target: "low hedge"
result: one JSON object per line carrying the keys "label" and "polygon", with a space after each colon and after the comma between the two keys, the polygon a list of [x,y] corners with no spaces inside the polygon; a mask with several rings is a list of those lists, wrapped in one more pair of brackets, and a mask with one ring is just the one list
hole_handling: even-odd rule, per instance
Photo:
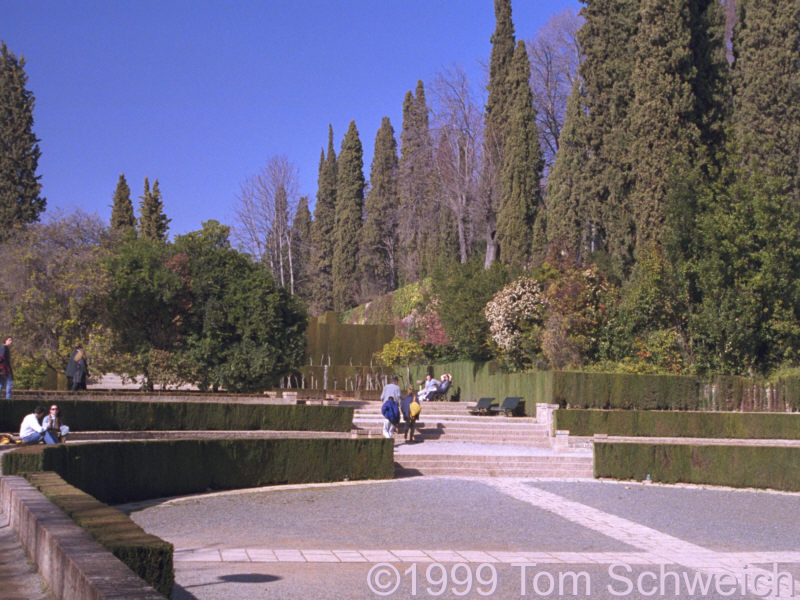
{"label": "low hedge", "polygon": [[104,504],[77,488],[66,483],[58,474],[52,472],[28,473],[27,480],[102,545],[140,577],[166,597],[170,597],[174,583],[173,545],[153,535],[147,533],[125,514]]}
{"label": "low hedge", "polygon": [[137,441],[25,446],[3,455],[2,470],[4,474],[18,474],[30,471],[55,471],[66,481],[103,502],[112,504],[215,490],[255,487],[273,484],[333,481],[351,479],[392,478],[393,474],[393,441],[385,439],[360,439],[326,438],[322,439],[272,439]]}
{"label": "low hedge", "polygon": [[567,430],[574,436],[590,436],[596,433],[618,436],[673,437],[764,439],[800,439],[800,413],[745,413],[677,411],[602,410],[560,409],[554,412],[556,429]]}
{"label": "low hedge", "polygon": [[603,442],[594,442],[594,477],[628,480],[644,480],[649,473],[652,481],[667,483],[688,483],[743,487],[766,488],[789,491],[800,491],[800,447],[790,447],[726,445],[694,445]]}
{"label": "low hedge", "polygon": [[166,430],[289,430],[346,432],[351,429],[354,408],[343,406],[299,405],[289,404],[260,404],[201,402],[153,402],[98,400],[76,400],[66,397],[44,401],[38,400],[6,400],[0,404],[0,431],[17,431],[23,418],[39,404],[58,403],[65,421],[73,431]]}

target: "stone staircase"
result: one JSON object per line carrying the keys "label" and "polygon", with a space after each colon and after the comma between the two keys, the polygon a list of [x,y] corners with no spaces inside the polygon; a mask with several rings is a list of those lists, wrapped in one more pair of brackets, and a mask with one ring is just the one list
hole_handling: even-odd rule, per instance
{"label": "stone staircase", "polygon": [[[490,477],[589,478],[593,477],[593,454],[590,447],[570,448],[565,439],[559,440],[551,434],[551,410],[543,408],[536,417],[516,417],[500,415],[470,415],[468,403],[432,402],[422,404],[422,411],[415,435],[415,445],[405,443],[400,434],[395,434],[395,473],[398,477],[419,475]],[[374,437],[382,435],[383,418],[380,412],[380,402],[354,401],[348,403],[355,408],[351,435],[358,437]]]}

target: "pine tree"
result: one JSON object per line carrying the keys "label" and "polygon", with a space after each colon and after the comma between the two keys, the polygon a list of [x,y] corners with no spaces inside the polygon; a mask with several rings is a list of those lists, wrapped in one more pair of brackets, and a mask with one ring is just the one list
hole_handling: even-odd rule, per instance
{"label": "pine tree", "polygon": [[532,95],[529,82],[530,74],[530,65],[524,42],[520,41],[517,45],[508,78],[510,85],[509,119],[503,155],[503,167],[501,173],[501,195],[497,216],[497,239],[500,250],[500,259],[515,270],[525,266],[532,253],[533,229],[541,199],[539,182],[542,174],[543,165]]}
{"label": "pine tree", "polygon": [[800,201],[800,96],[800,5],[796,0],[775,0],[768,2],[753,0],[739,0],[738,19],[733,38],[734,61],[734,126],[736,138],[747,171],[785,179],[788,193],[795,203],[795,211]]}
{"label": "pine tree", "polygon": [[500,172],[502,168],[512,92],[509,77],[515,51],[515,37],[511,14],[511,0],[495,0],[494,4],[496,27],[491,39],[492,46],[489,69],[488,97],[485,116],[484,149],[481,182],[482,211],[478,218],[485,223],[486,253],[484,265],[487,269],[495,259],[497,252],[497,211],[499,207],[502,187],[500,181]]}
{"label": "pine tree", "polygon": [[0,149],[0,240],[15,225],[36,222],[46,206],[46,199],[40,196],[41,188],[40,177],[36,172],[41,153],[33,129],[34,95],[26,89],[27,75],[24,70],[25,62],[24,57],[17,58],[7,47],[5,43],[0,43]]}
{"label": "pine tree", "polygon": [[332,266],[334,309],[344,310],[354,307],[360,292],[357,271],[359,240],[362,227],[362,217],[365,182],[363,172],[363,151],[355,122],[352,120],[343,141],[337,164],[337,178],[334,239],[334,248]]}
{"label": "pine tree", "polygon": [[154,241],[166,241],[167,237],[168,225],[170,221],[165,215],[163,211],[163,205],[158,180],[155,180],[151,191],[148,178],[146,176],[144,184],[144,194],[141,196],[139,226],[139,233],[140,237]]}
{"label": "pine tree", "polygon": [[577,35],[585,58],[578,69],[584,83],[587,118],[586,138],[588,161],[585,180],[586,213],[599,215],[600,222],[595,234],[602,249],[607,251],[616,267],[624,271],[630,266],[634,242],[633,217],[627,199],[630,182],[629,148],[631,141],[628,131],[628,112],[633,96],[631,77],[635,61],[631,51],[637,29],[639,0],[590,0],[580,12],[585,20]]}
{"label": "pine tree", "polygon": [[365,220],[362,232],[359,259],[359,271],[361,275],[361,291],[365,298],[370,298],[395,289],[397,278],[395,257],[397,249],[397,234],[396,211],[398,199],[397,190],[398,165],[397,146],[393,128],[388,117],[384,117],[376,136],[370,175],[370,188],[365,203]]}
{"label": "pine tree", "polygon": [[577,78],[567,104],[565,119],[559,139],[559,149],[547,182],[547,215],[546,228],[548,244],[556,244],[558,248],[565,251],[577,261],[583,259],[588,252],[592,250],[593,232],[599,220],[598,215],[590,215],[587,210],[586,183],[584,179],[587,173],[588,155],[586,139],[587,116],[584,109],[580,82]]}
{"label": "pine tree", "polygon": [[113,198],[111,220],[111,230],[122,231],[134,228],[136,223],[130,193],[130,189],[126,181],[124,174],[120,174]]}
{"label": "pine tree", "polygon": [[329,126],[327,157],[324,150],[321,152],[318,176],[318,188],[312,230],[311,262],[313,266],[314,277],[311,282],[311,312],[316,315],[333,308],[333,289],[332,266],[334,247],[337,167],[337,159],[334,147],[332,126]]}

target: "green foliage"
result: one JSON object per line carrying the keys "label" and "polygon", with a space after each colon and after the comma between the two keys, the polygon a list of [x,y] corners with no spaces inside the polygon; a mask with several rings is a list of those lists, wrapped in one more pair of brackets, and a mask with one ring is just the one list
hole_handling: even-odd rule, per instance
{"label": "green foliage", "polygon": [[359,292],[358,271],[358,241],[361,234],[365,182],[363,172],[363,151],[355,121],[351,121],[349,128],[345,136],[337,163],[337,175],[334,242],[332,265],[333,293],[334,309],[343,310],[354,307]]}
{"label": "green foliage", "polygon": [[366,216],[360,239],[359,260],[359,271],[361,275],[361,297],[372,297],[391,291],[396,287],[397,275],[394,260],[398,242],[397,235],[397,221],[394,212],[398,202],[397,182],[398,172],[397,145],[394,134],[394,130],[388,117],[384,117],[381,126],[376,135],[373,158],[370,175],[370,189],[364,206]]}
{"label": "green foliage", "polygon": [[[76,213],[61,216],[14,231],[13,235],[0,245],[3,284],[0,288],[0,331],[15,338],[14,349],[15,366],[20,367],[24,362],[49,367],[62,373],[71,351],[77,343],[83,343],[90,357],[90,367],[104,368],[113,364],[113,356],[108,352],[111,336],[106,324],[105,298],[110,286],[110,275],[105,262],[109,252],[107,231],[97,217]],[[14,372],[18,378],[24,372]]]}
{"label": "green foliage", "polygon": [[142,442],[113,442],[28,446],[2,455],[3,474],[18,474],[24,471],[50,470],[56,472],[68,483],[106,503],[114,504],[215,490],[247,488],[282,483],[302,483],[380,478],[391,478],[393,473],[393,442],[382,439],[315,438],[280,438],[274,439],[237,439],[152,441]]}
{"label": "green foliage", "polygon": [[335,217],[337,174],[337,161],[333,143],[333,129],[329,126],[327,157],[323,150],[320,156],[317,197],[312,228],[312,237],[311,260],[313,276],[310,287],[311,299],[311,313],[317,315],[333,308],[333,290],[332,267],[335,239]]}
{"label": "green foliage", "polygon": [[596,433],[618,436],[719,438],[730,439],[800,439],[800,414],[765,413],[713,412],[638,410],[596,410],[562,409],[555,412],[556,428],[570,431],[570,435],[590,436]]}
{"label": "green foliage", "polygon": [[24,69],[25,61],[23,57],[18,58],[7,47],[5,43],[0,43],[0,144],[2,148],[0,155],[0,240],[5,239],[15,226],[36,222],[46,206],[46,199],[40,196],[41,187],[40,178],[36,173],[41,152],[38,145],[39,141],[33,131],[34,95],[26,87],[28,79]]}
{"label": "green foliage", "polygon": [[276,385],[279,378],[293,371],[304,361],[306,316],[298,299],[279,287],[263,265],[250,262],[245,256],[230,248],[227,228],[213,220],[204,224],[203,230],[176,237],[173,263],[181,265],[183,276],[191,281],[191,290],[179,315],[184,340],[178,355],[190,373],[190,379],[203,388],[222,388],[234,391],[264,389]]}
{"label": "green foliage", "polygon": [[[351,426],[353,409],[349,407],[315,406],[275,404],[250,404],[231,402],[181,402],[136,400],[132,401],[100,400],[76,400],[69,398],[62,398],[57,401],[66,422],[73,431],[162,431],[166,430],[185,431],[209,430],[222,431],[268,430],[283,431],[327,431],[348,432]],[[31,413],[37,404],[46,404],[47,400],[22,400],[16,398],[4,403],[0,416],[0,431],[16,431],[24,416]]]}
{"label": "green foliage", "polygon": [[148,178],[146,176],[144,184],[144,191],[141,197],[139,224],[139,235],[143,238],[152,241],[166,241],[167,237],[168,225],[170,221],[163,212],[163,204],[158,179],[155,180],[151,191]]}
{"label": "green foliage", "polygon": [[520,41],[517,45],[509,71],[507,84],[511,94],[508,107],[509,113],[501,173],[501,195],[497,213],[497,238],[500,248],[500,259],[512,269],[522,268],[528,261],[532,253],[531,242],[535,219],[541,204],[540,181],[544,163],[539,145],[536,117],[530,85],[530,65],[524,42]]}
{"label": "green foliage", "polygon": [[800,448],[752,446],[642,444],[601,442],[594,444],[594,477],[642,481],[649,474],[652,481],[664,483],[684,483],[763,488],[793,491],[800,491]]}
{"label": "green foliage", "polygon": [[118,182],[112,200],[111,229],[122,231],[135,227],[136,221],[134,216],[133,207],[130,195],[130,189],[126,181],[124,174],[120,174]]}
{"label": "green foliage", "polygon": [[454,264],[445,271],[436,274],[434,278],[435,284],[433,294],[443,308],[440,314],[442,322],[457,356],[474,360],[482,360],[491,356],[491,350],[488,343],[489,335],[489,325],[484,314],[484,308],[492,297],[509,280],[504,265],[495,262],[489,269],[484,269],[480,261],[475,259],[464,265]]}
{"label": "green foliage", "polygon": [[419,343],[396,337],[389,342],[375,355],[381,364],[392,367],[407,366],[420,362],[424,356],[423,350]]}

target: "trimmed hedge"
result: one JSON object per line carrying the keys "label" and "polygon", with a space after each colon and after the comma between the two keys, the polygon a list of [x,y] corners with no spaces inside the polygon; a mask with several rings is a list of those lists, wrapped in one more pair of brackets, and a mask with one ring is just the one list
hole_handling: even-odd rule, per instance
{"label": "trimmed hedge", "polygon": [[104,504],[77,488],[66,483],[58,474],[52,472],[28,473],[27,480],[53,503],[63,511],[96,540],[140,577],[166,597],[170,597],[174,583],[173,545],[153,535],[147,533],[125,514]]}
{"label": "trimmed hedge", "polygon": [[618,436],[672,437],[763,439],[800,439],[800,415],[789,413],[750,413],[728,412],[606,410],[558,409],[554,414],[556,429],[567,430],[574,436],[590,436],[596,433]]}
{"label": "trimmed hedge", "polygon": [[192,440],[113,442],[25,446],[3,455],[2,468],[4,474],[18,474],[29,471],[55,471],[66,481],[103,502],[112,504],[215,490],[255,487],[273,484],[333,481],[349,479],[392,478],[394,469],[392,440],[327,438],[322,439]]}
{"label": "trimmed hedge", "polygon": [[61,409],[65,421],[73,431],[198,430],[289,430],[347,432],[352,428],[353,407],[285,404],[263,404],[192,402],[150,402],[103,400],[77,400],[63,397],[52,398],[45,402],[34,400],[6,400],[0,404],[0,431],[17,431],[24,416],[31,413],[37,404],[57,403]]}
{"label": "trimmed hedge", "polygon": [[686,483],[744,487],[766,488],[789,491],[800,491],[800,447],[721,445],[694,445],[594,442],[594,477],[627,480],[643,480],[649,475],[653,481],[667,483]]}

